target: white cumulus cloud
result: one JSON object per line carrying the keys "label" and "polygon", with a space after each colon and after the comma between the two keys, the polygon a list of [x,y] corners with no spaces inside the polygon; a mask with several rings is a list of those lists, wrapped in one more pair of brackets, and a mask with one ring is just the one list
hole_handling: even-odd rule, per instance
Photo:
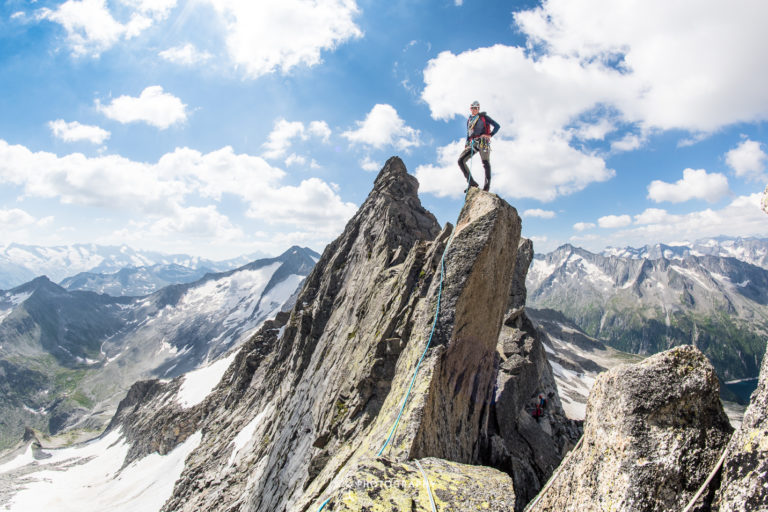
{"label": "white cumulus cloud", "polygon": [[[264,157],[270,159],[282,158],[290,148],[295,140],[308,140],[310,136],[315,136],[321,138],[323,142],[327,142],[331,135],[331,130],[325,121],[312,121],[306,126],[301,121],[288,121],[283,118],[279,118],[275,122],[266,142],[263,145],[266,149]],[[295,154],[292,162],[297,162]]]}
{"label": "white cumulus cloud", "polygon": [[517,25],[542,54],[580,62],[587,71],[590,63],[600,62],[606,65],[603,74],[618,63],[626,77],[627,93],[605,97],[630,120],[639,122],[647,128],[676,129],[710,132],[728,124],[768,119],[768,91],[762,85],[768,78],[768,70],[763,64],[768,58],[768,46],[764,45],[764,21],[768,15],[768,4],[759,0],[750,0],[729,4],[716,0],[702,0],[695,3],[648,0],[641,2],[618,2],[611,0],[545,0],[540,7],[514,14]]}
{"label": "white cumulus cloud", "polygon": [[766,168],[766,163],[768,163],[768,156],[762,148],[762,143],[748,139],[741,142],[736,148],[729,150],[726,154],[726,164],[733,169],[736,176],[752,179],[756,179],[761,178]]}
{"label": "white cumulus cloud", "polygon": [[375,172],[380,170],[384,166],[379,163],[371,159],[367,154],[364,159],[359,162],[359,164],[363,170],[370,172]]}
{"label": "white cumulus cloud", "polygon": [[607,228],[607,229],[624,227],[630,225],[632,221],[631,217],[628,215],[609,215],[598,218],[598,225],[602,228]]}
{"label": "white cumulus cloud", "polygon": [[142,91],[138,97],[124,95],[114,99],[107,105],[102,105],[100,101],[96,99],[96,107],[108,117],[121,123],[145,122],[160,129],[166,129],[175,124],[182,123],[187,120],[187,106],[177,97],[164,91],[161,86],[149,86]]}
{"label": "white cumulus cloud", "polygon": [[348,40],[361,37],[362,33],[354,21],[359,12],[356,2],[352,0],[284,0],[277,2],[256,2],[249,0],[203,0],[209,3],[226,23],[226,43],[228,53],[233,62],[252,78],[279,70],[284,73],[299,65],[311,66],[320,63],[322,51],[331,51]]}
{"label": "white cumulus cloud", "polygon": [[583,222],[579,222],[572,225],[575,230],[580,232],[583,231],[595,228],[597,226],[593,223]]}
{"label": "white cumulus cloud", "polygon": [[325,234],[328,238],[339,232],[343,226],[341,219],[345,221],[355,213],[357,208],[354,204],[342,202],[333,186],[317,178],[310,178],[302,181],[298,186],[287,186],[265,190],[259,196],[257,201],[250,201],[250,207],[246,214],[251,217],[259,219],[269,224],[281,224],[292,223],[301,225],[306,229]]}
{"label": "white cumulus cloud", "polygon": [[309,123],[308,129],[309,133],[319,137],[325,142],[329,141],[332,132],[326,121],[313,121]]}
{"label": "white cumulus cloud", "polygon": [[273,128],[269,135],[268,140],[264,145],[267,150],[264,154],[265,158],[275,159],[283,156],[291,145],[294,138],[305,139],[305,129],[303,123],[298,121],[290,122],[282,118],[275,121]]}
{"label": "white cumulus cloud", "polygon": [[159,20],[164,19],[176,4],[176,0],[122,0],[122,3],[130,8],[131,12],[128,20],[121,22],[114,17],[105,0],[66,0],[54,9],[46,8],[39,9],[36,13],[37,20],[47,20],[61,25],[67,33],[67,41],[74,56],[97,56],[109,49],[121,40],[127,40],[135,37]]}
{"label": "white cumulus cloud", "polygon": [[147,14],[155,18],[161,19],[166,17],[177,4],[177,0],[120,0],[124,4],[132,7],[138,11]]}
{"label": "white cumulus cloud", "polygon": [[55,137],[67,142],[86,141],[96,144],[101,144],[111,136],[110,132],[97,126],[89,125],[84,125],[76,121],[70,122],[66,122],[62,118],[54,121],[50,121],[48,125]]}
{"label": "white cumulus cloud", "polygon": [[554,218],[556,215],[555,211],[539,209],[536,209],[528,209],[523,212],[523,216],[530,217],[536,217],[545,219],[549,219]]}
{"label": "white cumulus cloud", "polygon": [[407,150],[412,147],[417,147],[421,145],[420,138],[420,131],[406,125],[405,121],[399,116],[395,108],[387,104],[376,104],[366,116],[365,120],[356,122],[357,129],[343,132],[341,135],[353,143],[359,143],[371,146],[377,149],[381,149],[388,146],[394,147],[400,150]]}
{"label": "white cumulus cloud", "polygon": [[300,155],[293,153],[287,157],[286,156],[285,163],[286,166],[299,165],[306,165],[306,158]]}
{"label": "white cumulus cloud", "polygon": [[122,236],[127,239],[144,239],[148,237],[159,240],[180,235],[184,237],[213,239],[228,241],[240,239],[245,237],[244,231],[233,224],[229,218],[218,211],[216,205],[208,205],[203,207],[178,207],[167,215],[151,222],[147,222],[140,226],[134,225],[132,229],[123,231]]}
{"label": "white cumulus cloud", "polygon": [[27,226],[35,223],[36,221],[35,217],[23,210],[16,208],[11,209],[0,209],[0,225],[8,227],[15,227],[15,228]]}
{"label": "white cumulus cloud", "polygon": [[637,225],[641,225],[660,224],[670,222],[676,222],[679,218],[678,216],[670,215],[666,210],[657,208],[648,208],[641,213],[634,216],[634,223]]}
{"label": "white cumulus cloud", "polygon": [[729,193],[728,179],[720,173],[708,173],[703,169],[696,170],[688,168],[683,171],[683,178],[674,183],[668,183],[658,180],[652,181],[648,188],[648,198],[656,202],[661,202],[665,201],[677,203],[695,199],[701,199],[714,203]]}
{"label": "white cumulus cloud", "polygon": [[187,44],[172,47],[158,53],[158,55],[165,60],[174,63],[186,66],[193,66],[193,65],[206,62],[212,58],[212,54],[206,51],[199,51],[196,46],[191,43],[185,43]]}

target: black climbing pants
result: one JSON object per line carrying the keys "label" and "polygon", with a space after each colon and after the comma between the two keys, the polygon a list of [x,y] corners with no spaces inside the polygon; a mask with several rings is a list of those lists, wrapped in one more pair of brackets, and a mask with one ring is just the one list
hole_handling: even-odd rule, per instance
{"label": "black climbing pants", "polygon": [[[474,153],[479,153],[482,161],[485,173],[485,181],[483,190],[488,191],[490,187],[491,176],[490,155],[490,148],[487,144],[483,147],[476,143],[475,146]],[[464,150],[459,157],[458,164],[466,180],[469,180],[469,186],[479,187],[478,183],[470,175],[467,165],[467,162],[471,157],[473,153],[472,146],[468,145]]]}

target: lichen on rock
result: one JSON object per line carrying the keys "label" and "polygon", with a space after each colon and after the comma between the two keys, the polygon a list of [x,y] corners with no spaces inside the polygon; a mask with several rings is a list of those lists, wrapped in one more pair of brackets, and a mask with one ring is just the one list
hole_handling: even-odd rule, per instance
{"label": "lichen on rock", "polygon": [[402,462],[398,462],[383,457],[365,460],[348,472],[338,489],[338,497],[329,508],[329,512],[350,511],[388,512],[393,511],[431,512],[430,493],[437,510],[454,511],[486,510],[497,512],[513,511],[515,499],[513,485],[508,475],[493,468],[469,465],[433,458]]}

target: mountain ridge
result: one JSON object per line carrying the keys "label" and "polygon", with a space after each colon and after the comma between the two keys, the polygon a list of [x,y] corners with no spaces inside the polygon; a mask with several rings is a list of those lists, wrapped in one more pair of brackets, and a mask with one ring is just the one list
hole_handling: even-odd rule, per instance
{"label": "mountain ridge", "polygon": [[154,251],[136,250],[126,245],[118,246],[111,246],[92,244],[76,244],[61,246],[41,246],[10,243],[0,248],[0,289],[11,289],[44,274],[56,283],[84,272],[98,274],[111,274],[126,268],[146,267],[156,265],[178,265],[192,270],[206,269],[215,273],[236,268],[256,259],[263,258],[263,255],[244,255],[236,258],[220,261],[182,254],[167,254]]}
{"label": "mountain ridge", "polygon": [[5,420],[0,427],[0,441],[5,447],[15,442],[14,436],[20,437],[26,426],[33,426],[45,434],[57,434],[71,429],[98,430],[108,420],[122,395],[135,379],[153,376],[169,378],[206,364],[240,343],[265,320],[271,317],[285,305],[314,264],[315,253],[294,246],[279,257],[259,260],[228,272],[208,274],[194,283],[170,285],[152,294],[139,297],[114,297],[89,291],[67,290],[43,276],[6,292],[0,291],[0,359],[4,368],[0,385],[6,392],[1,399]]}
{"label": "mountain ridge", "polygon": [[649,355],[678,345],[692,343],[701,348],[712,360],[718,373],[723,381],[756,377],[765,348],[765,336],[768,332],[768,270],[734,258],[709,255],[697,256],[690,254],[670,259],[661,254],[657,259],[606,256],[569,245],[565,245],[550,253],[536,256],[528,276],[529,304],[535,308],[550,308],[561,312],[588,334],[626,352]]}

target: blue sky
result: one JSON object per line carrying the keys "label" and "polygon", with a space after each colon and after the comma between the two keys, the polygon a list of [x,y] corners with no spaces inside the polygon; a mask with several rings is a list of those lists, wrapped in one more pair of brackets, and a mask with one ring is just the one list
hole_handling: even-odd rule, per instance
{"label": "blue sky", "polygon": [[377,172],[389,156],[399,155],[420,182],[421,201],[443,223],[456,221],[464,186],[457,164],[469,104],[476,99],[501,126],[492,149],[493,190],[519,209],[524,233],[541,253],[568,242],[590,249],[689,240],[713,236],[768,236],[768,218],[758,207],[768,176],[768,38],[764,35],[768,4],[762,0],[718,1],[607,0],[485,1],[259,0],[2,0],[0,7],[0,244],[62,245],[75,243],[124,244],[139,248],[222,259],[248,253],[274,255],[297,243],[321,251],[339,232],[369,192]]}

